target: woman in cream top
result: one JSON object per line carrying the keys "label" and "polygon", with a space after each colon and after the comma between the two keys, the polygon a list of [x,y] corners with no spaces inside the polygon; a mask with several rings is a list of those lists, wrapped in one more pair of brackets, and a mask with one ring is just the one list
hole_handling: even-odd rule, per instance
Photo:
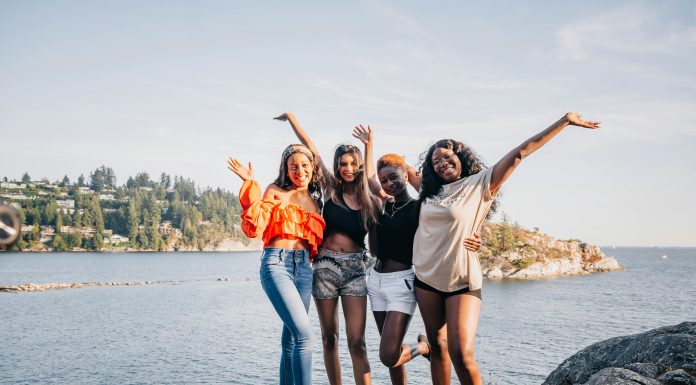
{"label": "woman in cream top", "polygon": [[482,275],[477,253],[466,250],[463,240],[478,231],[486,217],[501,186],[523,159],[541,147],[568,125],[572,125],[594,129],[600,127],[598,122],[584,121],[578,113],[568,113],[551,126],[526,141],[508,153],[491,168],[486,169],[474,151],[462,143],[451,139],[437,141],[424,156],[422,167],[422,182],[419,200],[421,207],[418,229],[414,241],[413,260],[416,276],[415,282],[417,302],[425,325],[427,337],[431,347],[431,373],[433,384],[450,384],[450,359],[461,384],[481,384],[482,380],[474,355],[474,343],[480,311]]}

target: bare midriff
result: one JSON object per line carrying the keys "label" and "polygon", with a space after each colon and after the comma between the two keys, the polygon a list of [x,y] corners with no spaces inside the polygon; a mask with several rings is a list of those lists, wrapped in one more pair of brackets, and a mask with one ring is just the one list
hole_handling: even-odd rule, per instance
{"label": "bare midriff", "polygon": [[283,237],[275,237],[271,239],[267,247],[287,249],[300,250],[311,250],[311,247],[307,241],[307,240],[300,238],[288,236]]}
{"label": "bare midriff", "polygon": [[332,251],[348,253],[361,253],[363,249],[360,245],[355,242],[347,235],[343,233],[339,232],[332,232],[328,234],[324,234],[325,237],[321,245],[321,247]]}
{"label": "bare midriff", "polygon": [[411,265],[409,265],[396,261],[390,259],[382,260],[378,259],[374,266],[374,270],[380,273],[389,273],[407,270],[411,270]]}

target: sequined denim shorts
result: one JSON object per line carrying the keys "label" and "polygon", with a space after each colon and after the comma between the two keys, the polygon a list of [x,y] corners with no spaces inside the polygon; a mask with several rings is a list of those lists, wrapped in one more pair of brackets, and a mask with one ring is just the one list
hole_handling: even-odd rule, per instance
{"label": "sequined denim shorts", "polygon": [[364,256],[362,252],[352,253],[345,253],[324,249],[320,249],[318,254],[314,259],[313,266],[313,274],[312,295],[317,299],[326,299],[335,298],[339,296],[367,296],[367,287],[365,263],[363,261]]}

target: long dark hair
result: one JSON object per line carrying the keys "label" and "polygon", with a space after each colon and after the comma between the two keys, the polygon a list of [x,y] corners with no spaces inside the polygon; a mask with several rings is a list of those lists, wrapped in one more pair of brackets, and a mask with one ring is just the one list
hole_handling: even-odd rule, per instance
{"label": "long dark hair", "polygon": [[[438,148],[444,148],[452,150],[461,162],[461,172],[460,177],[463,178],[473,175],[485,169],[485,166],[476,152],[468,146],[461,142],[451,139],[443,139],[434,143],[427,152],[420,155],[421,187],[421,191],[419,197],[419,203],[423,202],[428,198],[435,196],[440,190],[444,182],[435,172],[432,160],[433,152]],[[497,209],[497,198],[488,214],[488,218]]]}
{"label": "long dark hair", "polygon": [[288,174],[287,161],[290,156],[296,153],[302,153],[308,158],[313,168],[312,175],[308,188],[311,196],[319,201],[320,209],[322,205],[322,192],[324,189],[326,184],[324,175],[321,168],[317,163],[316,158],[309,148],[301,144],[290,144],[282,153],[278,176],[273,184],[285,190],[288,190],[292,188],[293,184]]}
{"label": "long dark hair", "polygon": [[348,144],[344,144],[337,147],[334,154],[333,169],[333,185],[328,195],[333,202],[341,207],[347,208],[338,197],[343,194],[346,188],[346,184],[341,177],[339,171],[339,166],[341,157],[346,154],[352,155],[356,160],[358,164],[358,169],[355,180],[351,183],[355,186],[353,190],[360,207],[360,211],[364,229],[368,230],[371,224],[377,222],[380,209],[380,204],[376,197],[370,192],[367,177],[364,171],[364,161],[361,152],[358,147]]}

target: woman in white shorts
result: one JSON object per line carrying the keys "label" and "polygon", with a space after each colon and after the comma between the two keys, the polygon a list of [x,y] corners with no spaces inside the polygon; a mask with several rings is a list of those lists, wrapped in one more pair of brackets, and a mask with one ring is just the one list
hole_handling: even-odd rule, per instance
{"label": "woman in white shorts", "polygon": [[[383,205],[382,213],[377,224],[370,230],[370,252],[377,260],[368,280],[367,288],[373,314],[381,336],[379,354],[381,362],[389,368],[392,384],[406,384],[406,376],[405,363],[420,355],[429,358],[430,349],[425,334],[419,335],[416,343],[412,345],[402,344],[417,303],[414,291],[414,280],[415,276],[412,266],[413,241],[418,225],[418,201],[411,198],[407,190],[408,182],[418,188],[420,184],[420,179],[414,168],[406,165],[404,157],[393,154],[384,155],[377,161],[377,176],[372,161],[372,136],[370,127],[357,126],[353,135],[365,143],[365,158],[366,171],[373,193],[381,198]],[[466,247],[475,252],[480,246],[480,240],[476,238],[468,238],[465,242]]]}

